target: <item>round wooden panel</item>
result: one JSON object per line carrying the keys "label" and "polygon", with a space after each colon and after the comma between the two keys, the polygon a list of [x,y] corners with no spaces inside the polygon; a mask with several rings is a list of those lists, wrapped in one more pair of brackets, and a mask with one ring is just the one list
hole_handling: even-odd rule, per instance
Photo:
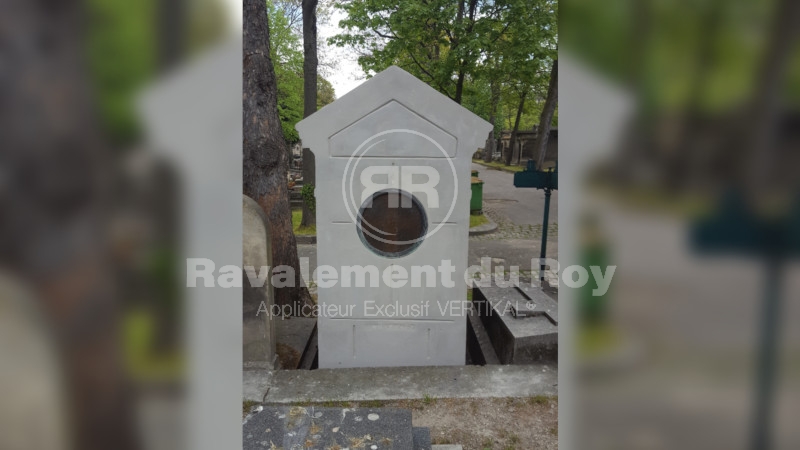
{"label": "round wooden panel", "polygon": [[377,254],[388,257],[400,257],[408,254],[420,245],[427,232],[427,217],[421,204],[414,196],[406,192],[398,190],[384,190],[373,194],[371,198],[366,200],[359,211],[358,222],[358,232],[365,245]]}

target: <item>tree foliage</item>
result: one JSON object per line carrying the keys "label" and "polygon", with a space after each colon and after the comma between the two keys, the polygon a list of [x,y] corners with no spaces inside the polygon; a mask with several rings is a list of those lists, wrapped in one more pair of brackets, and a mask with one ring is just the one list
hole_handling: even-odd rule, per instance
{"label": "tree foliage", "polygon": [[332,84],[322,76],[318,75],[317,78],[317,110],[333,102],[336,98],[335,91]]}
{"label": "tree foliage", "polygon": [[516,115],[520,95],[525,91],[531,100],[523,113],[522,124],[536,120],[546,94],[550,68],[557,53],[557,2],[553,0],[411,0],[400,2],[385,0],[345,0],[335,5],[348,15],[339,24],[345,31],[331,38],[329,42],[339,46],[352,48],[359,56],[357,61],[368,77],[395,64],[413,74],[447,96],[487,119],[492,115],[492,82],[497,83],[502,96],[498,106],[496,125],[504,125],[503,117]]}
{"label": "tree foliage", "polygon": [[[278,87],[278,110],[284,136],[288,143],[295,143],[299,141],[299,136],[295,128],[296,123],[302,120],[304,107],[303,102],[303,61],[302,28],[301,16],[297,16],[298,12],[294,7],[299,7],[300,1],[267,1],[270,30],[270,46]],[[321,107],[331,102],[336,98],[331,84],[318,76],[318,89],[330,89],[326,92],[318,92],[317,106]]]}

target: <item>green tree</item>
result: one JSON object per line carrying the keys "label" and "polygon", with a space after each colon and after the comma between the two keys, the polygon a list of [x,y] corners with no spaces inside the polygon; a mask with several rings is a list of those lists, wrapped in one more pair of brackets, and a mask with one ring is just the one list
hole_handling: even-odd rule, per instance
{"label": "green tree", "polygon": [[320,75],[318,75],[317,80],[317,110],[333,102],[336,98],[335,91],[331,83]]}
{"label": "green tree", "polygon": [[516,78],[529,76],[529,71],[518,71],[510,63],[524,61],[521,57],[541,59],[540,52],[550,53],[554,51],[557,32],[557,3],[553,0],[411,0],[399,3],[387,0],[368,0],[364,1],[344,1],[336,5],[348,15],[338,24],[347,31],[329,39],[331,43],[340,46],[351,46],[360,56],[358,62],[367,74],[376,73],[394,64],[400,66],[459,103],[463,102],[468,83],[484,72],[481,67],[494,60],[496,69]]}
{"label": "green tree", "polygon": [[[303,68],[304,62],[302,32],[302,23],[296,23],[302,19],[301,13],[294,8],[301,3],[288,0],[284,1],[267,1],[270,31],[270,46],[278,87],[278,110],[284,137],[288,143],[295,143],[299,141],[299,136],[295,128],[296,123],[304,118],[304,91]],[[331,102],[336,98],[331,84],[318,75],[318,92],[317,104],[319,108]],[[329,89],[329,92],[319,92],[322,89]],[[324,102],[320,105],[321,97]]]}
{"label": "green tree", "polygon": [[302,43],[283,10],[273,2],[267,1],[270,31],[270,47],[271,57],[274,62],[274,69],[278,87],[277,105],[283,134],[287,142],[292,143],[299,141],[299,137],[294,125],[303,118],[303,58]]}

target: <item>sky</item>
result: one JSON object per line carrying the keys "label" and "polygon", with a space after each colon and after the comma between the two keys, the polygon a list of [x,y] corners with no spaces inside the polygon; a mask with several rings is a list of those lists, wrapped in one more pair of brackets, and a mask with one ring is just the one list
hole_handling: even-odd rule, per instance
{"label": "sky", "polygon": [[[357,63],[355,54],[350,50],[327,45],[326,52],[329,58],[336,66],[330,70],[322,69],[321,73],[333,86],[338,99],[365,81],[365,75]],[[340,32],[338,22],[345,17],[341,11],[334,10],[330,22],[319,26],[318,31],[319,37],[324,40]],[[242,0],[224,0],[230,11],[229,15],[236,30],[242,28]]]}

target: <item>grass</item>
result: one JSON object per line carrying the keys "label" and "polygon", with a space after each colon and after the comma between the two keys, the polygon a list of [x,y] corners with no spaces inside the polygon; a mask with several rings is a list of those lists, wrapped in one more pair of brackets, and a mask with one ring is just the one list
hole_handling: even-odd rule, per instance
{"label": "grass", "polygon": [[242,409],[243,415],[244,415],[248,414],[253,407],[259,404],[258,403],[258,402],[248,400],[243,402]]}
{"label": "grass", "polygon": [[618,347],[620,342],[618,334],[614,328],[608,325],[588,325],[580,327],[577,341],[578,355],[584,357],[608,353],[612,350]]}
{"label": "grass", "polygon": [[629,207],[643,211],[664,213],[677,217],[694,217],[702,215],[712,210],[714,206],[713,199],[704,194],[684,193],[671,193],[651,187],[640,187],[624,188],[600,181],[592,184],[592,189],[613,199]]}
{"label": "grass", "polygon": [[479,215],[470,215],[470,228],[472,228],[483,225],[489,223],[489,219],[484,215],[483,214]]}
{"label": "grass", "polygon": [[549,403],[549,398],[546,396],[541,395],[537,395],[535,396],[530,398],[529,401],[531,404],[540,405],[544,405]]}
{"label": "grass", "polygon": [[507,166],[502,162],[494,161],[487,163],[481,160],[473,160],[474,163],[487,167],[499,170],[507,171],[512,172],[518,172],[522,171],[526,168],[522,166],[513,165]]}
{"label": "grass", "polygon": [[185,362],[184,355],[178,350],[156,351],[154,341],[156,334],[157,320],[154,312],[143,309],[138,309],[126,312],[123,321],[122,337],[124,348],[125,361],[127,368],[134,379],[144,381],[169,381],[180,380],[185,372]]}
{"label": "grass", "polygon": [[292,220],[293,230],[295,235],[304,235],[302,236],[311,235],[316,235],[316,226],[305,227],[301,227],[300,225],[302,218],[302,209],[293,209],[292,212]]}

